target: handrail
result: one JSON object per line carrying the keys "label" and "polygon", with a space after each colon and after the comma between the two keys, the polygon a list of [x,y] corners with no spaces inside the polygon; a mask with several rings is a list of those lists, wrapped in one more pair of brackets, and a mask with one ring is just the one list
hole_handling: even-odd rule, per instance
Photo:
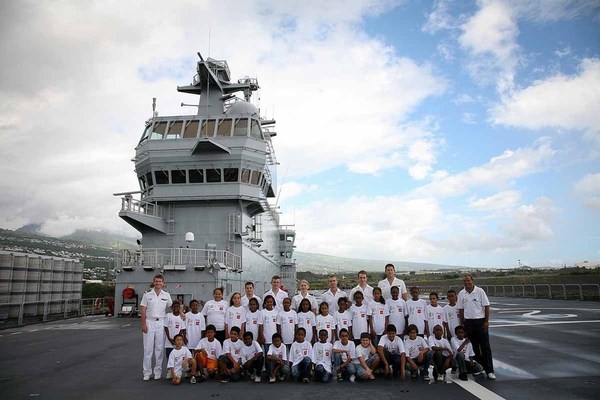
{"label": "handrail", "polygon": [[166,266],[201,266],[218,268],[223,266],[228,269],[235,270],[242,270],[242,265],[240,256],[225,250],[177,248],[141,248],[139,249],[120,249],[118,253],[118,266],[124,267],[164,268]]}

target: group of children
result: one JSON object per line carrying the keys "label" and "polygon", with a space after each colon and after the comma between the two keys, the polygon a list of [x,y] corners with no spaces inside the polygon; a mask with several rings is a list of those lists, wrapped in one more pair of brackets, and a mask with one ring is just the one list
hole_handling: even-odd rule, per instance
{"label": "group of children", "polygon": [[[245,307],[241,305],[240,293],[233,293],[228,307],[224,307],[220,300],[208,302],[200,313],[198,300],[192,300],[185,321],[181,318],[180,304],[175,300],[165,322],[168,379],[177,385],[185,374],[189,375],[191,384],[211,378],[225,382],[245,379],[261,383],[263,372],[271,383],[290,378],[303,382],[315,381],[328,382],[335,376],[339,380],[375,380],[375,372],[379,367],[387,380],[398,376],[406,380],[407,371],[413,379],[420,374],[423,380],[429,380],[429,366],[433,364],[433,380],[444,381],[447,369],[458,370],[460,380],[467,380],[467,373],[482,373],[483,368],[475,362],[473,349],[460,322],[456,306],[457,294],[451,290],[447,293],[449,304],[444,307],[438,306],[438,294],[434,292],[429,295],[430,304],[419,298],[419,288],[411,288],[411,299],[405,302],[401,297],[397,286],[391,287],[391,298],[385,301],[379,288],[373,288],[373,301],[366,303],[362,292],[356,291],[352,304],[345,298],[338,299],[338,310],[330,315],[328,303],[321,302],[318,315],[313,313],[309,299],[302,299],[297,310],[291,309],[292,299],[284,298],[278,306],[273,296],[265,296],[261,309],[257,298],[251,298]],[[215,310],[224,315],[216,320],[221,324],[218,328],[209,314]]]}

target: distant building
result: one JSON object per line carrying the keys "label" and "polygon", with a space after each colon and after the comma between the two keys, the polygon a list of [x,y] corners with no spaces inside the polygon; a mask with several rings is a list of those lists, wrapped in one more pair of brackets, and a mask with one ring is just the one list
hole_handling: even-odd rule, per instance
{"label": "distant building", "polygon": [[584,268],[593,269],[600,268],[600,262],[591,262],[586,260],[586,261],[581,262],[577,263],[574,264],[574,267],[579,268]]}
{"label": "distant building", "polygon": [[76,259],[72,259],[34,254],[0,251],[0,320],[18,317],[22,311],[24,317],[45,317],[50,314],[66,313],[79,310],[82,293],[83,263]]}

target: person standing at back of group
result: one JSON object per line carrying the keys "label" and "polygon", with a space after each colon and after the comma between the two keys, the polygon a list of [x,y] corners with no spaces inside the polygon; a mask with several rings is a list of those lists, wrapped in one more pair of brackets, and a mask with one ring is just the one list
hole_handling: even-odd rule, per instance
{"label": "person standing at back of group", "polygon": [[333,275],[329,275],[328,282],[329,288],[322,296],[321,300],[327,302],[329,307],[329,312],[333,314],[334,312],[338,310],[338,302],[339,298],[346,297],[347,299],[347,294],[342,290],[338,288],[337,276]]}
{"label": "person standing at back of group", "polygon": [[[153,372],[155,381],[161,379],[165,339],[164,324],[164,320],[166,316],[166,309],[172,306],[172,301],[169,293],[162,290],[164,286],[164,277],[159,274],[153,277],[152,289],[144,294],[140,303],[141,315],[141,326],[143,334],[143,380],[148,381]],[[153,354],[155,361],[154,371],[152,367],[152,358]]]}
{"label": "person standing at back of group", "polygon": [[472,344],[475,355],[475,359],[479,361],[484,368],[487,375],[488,379],[492,380],[496,379],[494,372],[493,362],[491,348],[489,340],[489,332],[490,302],[484,290],[474,285],[472,275],[468,274],[463,278],[464,288],[458,293],[458,298],[457,307],[460,311],[460,317],[466,331],[467,336]]}
{"label": "person standing at back of group", "polygon": [[358,279],[358,285],[351,290],[349,299],[353,301],[354,299],[354,294],[358,291],[363,292],[364,302],[368,305],[373,299],[373,287],[368,284],[368,276],[366,271],[362,270],[357,273]]}
{"label": "person standing at back of group", "polygon": [[276,275],[271,278],[271,284],[272,288],[264,294],[263,299],[267,296],[272,296],[275,302],[274,306],[277,311],[283,310],[283,299],[289,297],[287,292],[283,291],[281,288],[281,278]]}
{"label": "person standing at back of group", "polygon": [[248,312],[249,308],[249,303],[250,299],[255,298],[258,302],[259,306],[262,302],[262,299],[254,293],[254,283],[250,281],[249,281],[245,283],[245,293],[241,298],[241,304]]}
{"label": "person standing at back of group", "polygon": [[307,299],[310,303],[311,307],[311,311],[316,315],[318,311],[318,303],[316,298],[308,292],[309,288],[309,284],[307,280],[301,280],[299,283],[299,287],[300,293],[293,296],[292,301],[291,308],[296,311],[298,311],[300,304],[303,299]]}
{"label": "person standing at back of group", "polygon": [[385,300],[391,298],[391,294],[390,291],[391,287],[396,286],[400,289],[400,297],[407,302],[408,298],[408,294],[406,286],[404,280],[398,279],[395,275],[395,268],[393,264],[387,264],[385,267],[386,278],[382,280],[378,283],[378,287],[381,288],[383,296]]}

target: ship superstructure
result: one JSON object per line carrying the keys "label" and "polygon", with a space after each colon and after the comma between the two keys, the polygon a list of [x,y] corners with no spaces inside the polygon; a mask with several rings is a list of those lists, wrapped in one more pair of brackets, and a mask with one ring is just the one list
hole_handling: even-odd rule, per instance
{"label": "ship superstructure", "polygon": [[[292,226],[279,225],[279,212],[266,201],[276,195],[276,158],[272,143],[275,121],[262,119],[257,108],[250,102],[252,93],[259,88],[257,79],[246,77],[231,83],[228,62],[202,57],[198,52],[197,72],[191,84],[176,88],[180,92],[200,95],[196,115],[156,116],[148,120],[137,147],[134,162],[140,190],[117,194],[123,197],[119,216],[142,234],[140,248],[120,250],[116,292],[116,310],[134,310],[155,273],[164,273],[168,286],[167,291],[187,304],[193,298],[205,301],[212,298],[212,289],[224,286],[226,297],[236,291],[242,293],[246,281],[253,281],[259,295],[270,288],[270,280],[273,275],[281,276],[284,285],[292,291],[295,287],[296,272],[293,257],[295,232]],[[241,92],[244,99],[235,96]]]}

